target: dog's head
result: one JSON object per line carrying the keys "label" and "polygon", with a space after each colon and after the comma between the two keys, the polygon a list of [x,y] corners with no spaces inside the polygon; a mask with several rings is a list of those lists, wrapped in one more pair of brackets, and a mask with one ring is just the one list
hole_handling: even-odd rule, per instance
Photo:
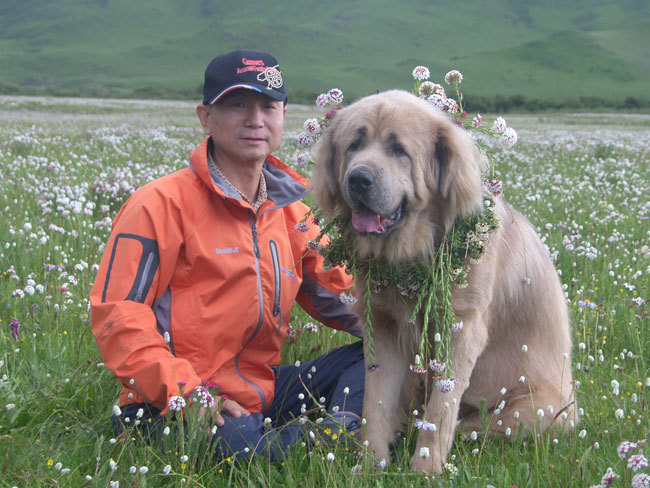
{"label": "dog's head", "polygon": [[[381,248],[391,247],[390,257],[397,259],[410,259],[433,248],[435,239],[451,225],[456,216],[469,214],[481,207],[480,154],[471,138],[445,114],[429,103],[406,92],[395,90],[366,97],[340,111],[323,137],[317,151],[313,178],[316,200],[327,216],[339,215],[350,229],[362,253],[386,254]],[[408,245],[410,238],[419,241]]]}

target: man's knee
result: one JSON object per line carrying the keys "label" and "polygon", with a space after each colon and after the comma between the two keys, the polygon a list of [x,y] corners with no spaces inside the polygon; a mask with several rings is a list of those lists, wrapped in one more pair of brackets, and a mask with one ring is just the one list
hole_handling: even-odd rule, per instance
{"label": "man's knee", "polygon": [[302,433],[296,426],[283,426],[276,429],[264,424],[264,416],[261,412],[236,418],[228,415],[223,415],[224,425],[218,428],[213,437],[213,446],[218,457],[225,459],[229,457],[239,460],[249,459],[254,455],[268,457],[271,462],[278,460],[286,453],[289,447],[298,441]]}

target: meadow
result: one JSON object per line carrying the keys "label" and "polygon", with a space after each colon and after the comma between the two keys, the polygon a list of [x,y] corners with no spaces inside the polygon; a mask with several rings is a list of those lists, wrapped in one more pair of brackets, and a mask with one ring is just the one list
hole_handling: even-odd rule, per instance
{"label": "meadow", "polygon": [[[650,469],[644,453],[650,420],[650,332],[649,328],[650,228],[650,115],[588,114],[509,115],[506,121],[519,132],[519,142],[512,148],[492,147],[497,159],[496,172],[508,201],[532,220],[557,266],[571,313],[574,346],[572,367],[581,419],[571,436],[505,439],[474,433],[457,437],[444,474],[432,477],[407,470],[415,428],[410,429],[397,442],[394,462],[382,469],[368,456],[360,443],[340,438],[328,443],[297,445],[283,463],[271,465],[263,459],[236,465],[229,459],[214,463],[199,428],[190,422],[186,441],[174,441],[170,435],[159,447],[150,447],[129,436],[114,439],[109,422],[120,387],[104,366],[90,331],[88,295],[116,212],[136,187],[185,166],[190,153],[203,137],[192,103],[165,101],[0,97],[0,456],[0,485],[26,487],[49,486],[302,486],[451,486],[455,487],[614,486],[650,486]],[[284,354],[287,364],[307,359],[353,339],[316,324],[296,308]],[[315,107],[290,105],[283,142],[276,154],[292,165],[302,150],[296,141],[305,118],[319,112]]]}
{"label": "meadow", "polygon": [[123,0],[72,0],[57,2],[42,0],[4,0],[0,8],[0,94],[143,98],[194,99],[200,95],[202,74],[208,61],[218,54],[243,47],[271,52],[279,60],[291,101],[309,104],[319,92],[330,88],[333,79],[349,99],[396,87],[409,88],[403,70],[425,63],[438,78],[453,67],[466,74],[465,88],[489,107],[475,110],[505,111],[510,95],[522,104],[516,110],[529,106],[537,110],[544,107],[619,107],[627,98],[626,108],[649,108],[647,82],[650,72],[647,46],[650,42],[650,4],[643,0],[516,0],[465,0],[451,4],[426,0],[381,0],[363,1],[277,0],[271,3],[248,0],[229,2],[158,0],[154,3]]}

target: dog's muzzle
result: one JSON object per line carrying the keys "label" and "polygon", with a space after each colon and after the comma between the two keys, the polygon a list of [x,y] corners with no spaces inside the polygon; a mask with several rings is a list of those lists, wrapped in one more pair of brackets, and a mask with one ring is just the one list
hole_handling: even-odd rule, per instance
{"label": "dog's muzzle", "polygon": [[400,221],[404,213],[406,199],[393,211],[384,213],[375,209],[381,206],[380,202],[385,195],[377,195],[378,189],[375,185],[375,178],[373,173],[364,168],[359,168],[352,171],[347,177],[347,200],[353,210],[352,217],[352,226],[361,234],[380,236],[385,234],[396,224]]}

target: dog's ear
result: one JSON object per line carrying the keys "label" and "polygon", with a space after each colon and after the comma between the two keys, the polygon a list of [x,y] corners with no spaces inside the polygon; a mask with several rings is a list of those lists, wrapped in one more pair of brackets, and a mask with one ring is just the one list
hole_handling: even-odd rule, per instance
{"label": "dog's ear", "polygon": [[481,156],[478,149],[470,137],[459,128],[450,123],[436,126],[434,139],[433,156],[427,177],[427,182],[430,188],[438,193],[447,204],[451,215],[467,215],[476,211],[480,208],[482,200],[481,193],[481,171],[480,166]]}
{"label": "dog's ear", "polygon": [[315,200],[326,216],[330,217],[334,215],[336,209],[337,197],[340,193],[338,178],[338,165],[337,158],[340,157],[340,149],[335,145],[337,128],[336,121],[333,121],[322,137],[318,144],[315,155],[315,164],[312,173],[312,183],[314,187],[314,192]]}

